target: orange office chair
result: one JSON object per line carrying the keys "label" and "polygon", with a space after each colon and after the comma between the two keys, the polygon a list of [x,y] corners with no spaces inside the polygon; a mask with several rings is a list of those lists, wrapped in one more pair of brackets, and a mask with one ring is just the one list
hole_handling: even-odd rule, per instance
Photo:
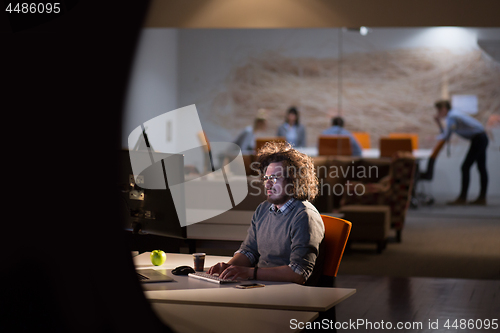
{"label": "orange office chair", "polygon": [[356,139],[360,145],[362,149],[370,149],[371,147],[370,138],[370,134],[367,132],[352,132],[352,134]]}
{"label": "orange office chair", "polygon": [[321,156],[327,155],[348,156],[352,156],[352,150],[349,136],[331,135],[321,135],[318,139],[318,155]]}
{"label": "orange office chair", "polygon": [[325,228],[325,233],[324,238],[320,246],[320,253],[316,261],[315,268],[311,276],[308,280],[308,285],[313,285],[323,287],[334,287],[335,283],[335,278],[337,274],[350,232],[352,226],[351,222],[339,218],[321,215]]}
{"label": "orange office chair", "polygon": [[412,142],[410,138],[398,138],[380,137],[380,157],[393,157],[396,153],[400,151],[412,153]]}
{"label": "orange office chair", "polygon": [[412,143],[412,148],[413,150],[418,149],[418,143],[419,137],[417,133],[389,133],[389,137],[392,138],[410,138]]}
{"label": "orange office chair", "polygon": [[256,142],[255,149],[256,152],[266,144],[264,143],[271,142],[286,142],[286,141],[285,137],[263,137],[261,138],[256,138]]}
{"label": "orange office chair", "polygon": [[203,151],[207,154],[205,155],[204,168],[204,172],[209,171],[215,171],[213,164],[213,160],[212,153],[210,145],[210,142],[209,142],[205,132],[201,131],[197,133],[197,135],[198,139],[201,144],[203,148]]}

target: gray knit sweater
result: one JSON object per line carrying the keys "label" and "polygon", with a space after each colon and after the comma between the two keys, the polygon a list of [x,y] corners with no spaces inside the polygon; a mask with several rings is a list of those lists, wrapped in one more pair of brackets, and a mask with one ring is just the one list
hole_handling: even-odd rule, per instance
{"label": "gray knit sweater", "polygon": [[258,267],[273,267],[289,265],[293,268],[299,266],[305,279],[309,277],[314,267],[319,251],[319,245],[324,236],[324,225],[318,211],[310,202],[295,200],[289,208],[282,213],[269,210],[272,204],[266,201],[260,204],[255,211],[247,236],[237,252],[250,252],[258,263]]}

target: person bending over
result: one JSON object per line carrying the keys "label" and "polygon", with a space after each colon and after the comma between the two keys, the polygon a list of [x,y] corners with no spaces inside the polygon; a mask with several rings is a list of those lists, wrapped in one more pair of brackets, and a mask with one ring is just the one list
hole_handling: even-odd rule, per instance
{"label": "person bending over", "polygon": [[[434,118],[441,132],[437,139],[448,141],[453,132],[465,139],[470,140],[470,147],[461,167],[462,178],[461,181],[461,191],[459,196],[456,200],[446,203],[450,205],[465,205],[470,181],[470,168],[476,161],[480,177],[480,193],[476,200],[468,203],[475,205],[486,205],[486,197],[488,182],[488,176],[486,166],[486,151],[489,141],[484,128],[479,121],[469,116],[452,109],[449,101],[442,100],[435,103],[437,113]],[[446,119],[446,129],[441,124],[441,119]]]}
{"label": "person bending over", "polygon": [[227,263],[221,262],[211,267],[207,273],[212,274],[219,274],[220,278],[241,280],[252,279],[272,281],[294,282],[300,284],[304,284],[312,273],[319,251],[319,246],[324,236],[324,226],[319,211],[307,200],[312,200],[318,195],[318,183],[312,159],[292,148],[289,143],[281,142],[268,142],[259,151],[257,155],[263,182],[265,188],[267,199],[258,206],[253,216],[246,238],[234,255]]}

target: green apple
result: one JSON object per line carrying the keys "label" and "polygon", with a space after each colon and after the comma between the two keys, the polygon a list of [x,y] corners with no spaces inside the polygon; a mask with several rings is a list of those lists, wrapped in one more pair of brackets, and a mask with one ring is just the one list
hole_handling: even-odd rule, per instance
{"label": "green apple", "polygon": [[160,250],[155,250],[151,252],[150,257],[152,264],[156,266],[162,265],[166,260],[166,255],[164,251]]}

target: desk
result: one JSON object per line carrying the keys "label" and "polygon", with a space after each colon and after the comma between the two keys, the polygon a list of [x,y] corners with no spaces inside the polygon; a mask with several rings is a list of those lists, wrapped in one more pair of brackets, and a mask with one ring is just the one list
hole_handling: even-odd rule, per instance
{"label": "desk", "polygon": [[[167,262],[156,268],[167,269],[167,274],[173,277],[177,282],[159,283],[143,283],[143,287],[146,298],[153,302],[200,305],[224,306],[246,308],[311,311],[326,311],[355,293],[356,289],[308,287],[292,283],[261,281],[255,282],[266,284],[265,288],[245,289],[236,289],[233,284],[225,284],[221,285],[195,279],[185,276],[179,276],[171,275],[171,269],[180,265],[188,265],[192,266],[193,262],[192,256],[185,254],[167,254]],[[153,268],[149,261],[150,252],[146,252],[133,258],[138,268]],[[220,261],[228,261],[231,257],[215,256],[207,256],[205,268],[209,267]]]}
{"label": "desk", "polygon": [[274,309],[285,310],[312,311],[318,311],[325,312],[354,294],[356,290],[343,288],[324,288],[304,286],[290,283],[278,284],[271,284],[268,282],[256,281],[259,283],[265,283],[266,287],[262,288],[246,289],[241,289],[229,287],[217,289],[212,288],[181,290],[148,290],[144,291],[146,298],[155,302],[161,302],[183,304],[226,306],[246,308]]}
{"label": "desk", "polygon": [[[371,148],[369,149],[363,149],[361,157],[366,158],[380,158],[380,149]],[[424,159],[429,157],[432,153],[432,149],[417,149],[413,151],[413,156],[418,159]],[[297,150],[311,157],[318,156],[318,151],[317,147],[298,147]]]}
{"label": "desk", "polygon": [[160,303],[152,302],[151,304],[154,311],[163,322],[169,326],[176,332],[180,332],[185,333],[190,332],[195,333],[208,332],[206,331],[225,333],[236,330],[243,333],[266,332],[296,332],[300,330],[290,330],[290,320],[295,319],[299,322],[305,322],[312,321],[318,317],[318,312],[274,310],[262,309],[244,309],[232,307]]}
{"label": "desk", "polygon": [[[165,263],[160,266],[156,266],[152,265],[150,257],[150,252],[145,252],[132,258],[137,269],[147,268],[151,268],[158,269],[156,268],[170,269],[170,270],[183,265],[187,265],[192,267],[194,263],[192,255],[188,254],[172,253],[167,253],[167,258]],[[205,263],[205,267],[208,268],[214,265],[219,262],[228,261],[232,257],[224,256],[216,256],[210,255],[206,256]]]}

